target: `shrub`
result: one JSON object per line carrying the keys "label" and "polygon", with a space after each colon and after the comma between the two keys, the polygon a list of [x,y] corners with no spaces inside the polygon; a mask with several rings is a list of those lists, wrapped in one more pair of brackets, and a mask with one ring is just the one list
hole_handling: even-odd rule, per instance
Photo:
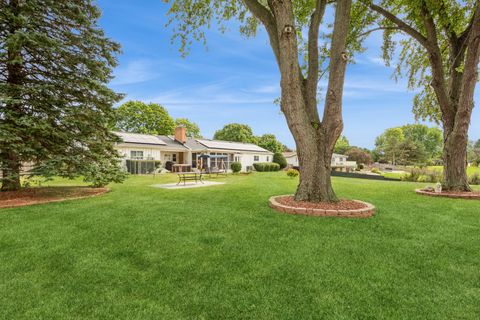
{"label": "shrub", "polygon": [[425,169],[417,168],[413,168],[409,173],[401,177],[401,180],[405,181],[418,182],[434,182],[432,183],[441,182],[442,180],[442,176],[441,172],[436,170],[430,171]]}
{"label": "shrub", "polygon": [[377,168],[372,168],[371,171],[373,173],[381,174],[380,170]]}
{"label": "shrub", "polygon": [[287,172],[287,176],[291,177],[289,178],[294,178],[298,176],[299,175],[299,171],[295,169],[291,168],[292,169],[288,169]]}
{"label": "shrub", "polygon": [[259,163],[254,163],[253,165],[256,171],[261,172],[272,171],[276,171],[280,170],[280,165],[276,163],[270,162],[257,162]]}
{"label": "shrub", "polygon": [[480,185],[480,176],[478,172],[475,172],[474,174],[469,177],[469,184],[474,185]]}
{"label": "shrub", "polygon": [[242,167],[242,166],[240,162],[232,162],[230,168],[231,166],[231,169],[233,173],[237,173],[241,171]]}
{"label": "shrub", "polygon": [[286,159],[283,155],[282,153],[275,153],[273,156],[273,163],[275,163],[279,164],[281,170],[287,167],[287,163]]}

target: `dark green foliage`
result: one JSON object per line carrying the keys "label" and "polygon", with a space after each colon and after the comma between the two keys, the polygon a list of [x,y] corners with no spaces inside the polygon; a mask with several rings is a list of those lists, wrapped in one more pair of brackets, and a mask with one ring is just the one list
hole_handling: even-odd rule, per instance
{"label": "dark green foliage", "polygon": [[[174,133],[175,123],[168,113],[168,111],[162,106],[156,103],[145,103],[141,101],[129,101],[122,104],[116,111],[116,129],[124,132],[163,135],[170,135]],[[179,119],[183,121],[185,119]]]}
{"label": "dark green foliage", "polygon": [[283,155],[282,153],[278,153],[278,152],[273,155],[273,162],[279,164],[281,170],[287,167],[287,163],[286,159]]}
{"label": "dark green foliage", "polygon": [[230,167],[233,172],[233,173],[237,173],[241,171],[242,167],[241,163],[239,162],[232,162]]}
{"label": "dark green foliage", "polygon": [[253,166],[254,167],[256,171],[260,172],[279,171],[280,169],[280,165],[276,163],[270,162],[256,162],[258,163],[254,163]]}
{"label": "dark green foliage", "polygon": [[62,175],[67,176],[88,175],[92,167],[101,167],[103,172],[109,172],[107,180],[119,181],[122,175],[118,166],[118,153],[112,148],[116,137],[110,131],[108,126],[114,122],[114,112],[112,107],[121,97],[106,86],[111,79],[112,68],[117,64],[115,55],[119,52],[119,45],[106,37],[98,24],[100,10],[90,1],[61,1],[37,0],[33,1],[1,0],[0,26],[0,162],[4,172],[2,190],[15,189],[19,186],[18,171],[21,163],[28,162],[39,164],[34,172],[46,175]]}

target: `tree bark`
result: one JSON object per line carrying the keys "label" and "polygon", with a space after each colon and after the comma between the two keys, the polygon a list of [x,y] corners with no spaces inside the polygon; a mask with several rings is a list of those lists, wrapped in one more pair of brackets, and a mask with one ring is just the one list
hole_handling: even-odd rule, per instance
{"label": "tree bark", "polygon": [[[442,59],[442,51],[438,41],[438,31],[433,17],[428,9],[427,2],[421,0],[421,17],[423,21],[425,36],[419,31],[415,29],[387,10],[372,3],[368,3],[371,9],[381,14],[395,24],[400,29],[418,41],[427,51],[432,73],[432,85],[440,108],[444,134],[444,143],[443,158],[444,164],[443,189],[451,191],[472,191],[468,185],[467,168],[467,155],[468,131],[474,102],[473,100],[475,87],[478,80],[478,68],[480,53],[480,1],[476,2],[474,13],[470,22],[463,32],[458,35],[451,25],[443,26],[449,38],[449,65],[450,73],[447,79]],[[463,72],[457,69],[463,65]]]}
{"label": "tree bark", "polygon": [[[7,77],[6,82],[8,86],[8,96],[9,100],[5,103],[5,108],[3,124],[12,127],[17,127],[17,119],[21,118],[22,106],[20,102],[22,99],[22,94],[20,88],[24,81],[22,56],[21,55],[21,47],[12,45],[8,47],[7,56]],[[20,173],[21,163],[18,151],[14,149],[11,144],[5,144],[1,146],[0,159],[2,174],[2,182],[1,191],[11,191],[20,189]],[[18,0],[12,0],[10,4],[16,17],[20,15],[20,8]],[[11,25],[9,32],[14,35],[20,28],[18,22]]]}
{"label": "tree bark", "polygon": [[16,157],[15,153],[11,153],[3,156],[2,181],[1,191],[14,191],[20,189],[21,186],[20,181],[20,172],[21,164],[17,157]]}

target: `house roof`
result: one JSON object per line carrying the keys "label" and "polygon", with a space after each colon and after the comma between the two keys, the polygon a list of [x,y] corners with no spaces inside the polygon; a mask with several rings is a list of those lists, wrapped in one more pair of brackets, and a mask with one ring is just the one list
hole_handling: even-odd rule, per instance
{"label": "house roof", "polygon": [[141,134],[120,132],[113,132],[122,139],[124,143],[144,144],[161,146],[166,147],[182,149],[190,149],[193,151],[223,150],[242,151],[264,153],[271,153],[271,152],[254,144],[216,140],[202,139],[188,138],[185,144],[178,142],[173,136]]}
{"label": "house roof", "polygon": [[246,143],[234,142],[218,140],[200,139],[196,139],[197,143],[204,146],[208,149],[229,150],[241,151],[256,152],[267,153],[271,153],[271,152],[254,144],[250,143]]}
{"label": "house roof", "polygon": [[155,145],[162,145],[166,146],[167,145],[159,136],[144,134],[131,133],[119,132],[112,132],[115,134],[123,140],[123,142],[128,143],[146,144]]}

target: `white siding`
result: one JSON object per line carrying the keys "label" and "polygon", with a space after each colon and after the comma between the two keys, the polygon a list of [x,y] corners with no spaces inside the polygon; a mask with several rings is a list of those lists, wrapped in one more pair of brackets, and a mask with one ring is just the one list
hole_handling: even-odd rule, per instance
{"label": "white siding", "polygon": [[144,159],[151,158],[153,158],[153,160],[164,160],[162,159],[161,158],[161,153],[159,149],[157,148],[140,147],[132,146],[133,147],[128,146],[128,147],[124,146],[120,146],[116,148],[122,156],[127,159],[129,159],[131,154],[131,151],[142,151],[143,153]]}
{"label": "white siding", "polygon": [[[240,156],[240,161],[242,165],[242,171],[246,171],[248,167],[252,167],[253,169],[253,163],[258,162],[272,162],[273,155],[271,154],[263,154],[247,153],[243,153],[236,156]],[[259,157],[257,161],[255,157]]]}

